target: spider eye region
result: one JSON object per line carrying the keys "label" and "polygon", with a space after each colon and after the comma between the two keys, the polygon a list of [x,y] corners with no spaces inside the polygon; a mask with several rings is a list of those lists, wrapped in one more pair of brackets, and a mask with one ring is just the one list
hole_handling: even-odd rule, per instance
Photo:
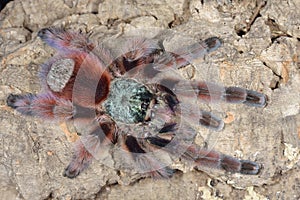
{"label": "spider eye region", "polygon": [[50,89],[55,92],[61,92],[64,88],[68,82],[72,75],[74,70],[75,62],[74,60],[67,58],[65,59],[60,59],[56,61],[52,64],[50,69],[47,75],[47,83]]}
{"label": "spider eye region", "polygon": [[117,79],[111,83],[110,88],[110,93],[108,97],[103,104],[107,112],[114,120],[129,124],[141,122],[145,121],[147,111],[151,101],[153,98],[153,94],[148,90],[146,86],[132,79]]}

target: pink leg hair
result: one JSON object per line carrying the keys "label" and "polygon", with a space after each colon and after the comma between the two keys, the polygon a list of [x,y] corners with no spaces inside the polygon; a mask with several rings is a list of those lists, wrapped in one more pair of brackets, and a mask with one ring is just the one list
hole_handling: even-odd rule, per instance
{"label": "pink leg hair", "polygon": [[142,139],[138,139],[135,137],[131,135],[124,135],[122,139],[122,147],[129,155],[132,158],[136,165],[136,169],[137,169],[139,173],[147,175],[155,179],[162,178],[168,178],[172,176],[174,171],[170,168],[166,166],[150,154],[148,154],[141,143]]}
{"label": "pink leg hair", "polygon": [[57,98],[49,92],[45,94],[41,94],[35,95],[31,94],[23,95],[15,95],[11,94],[7,99],[7,105],[15,109],[22,114],[25,115],[33,116],[51,120],[67,120],[72,118],[74,113],[74,109],[72,103],[67,100]]}
{"label": "pink leg hair", "polygon": [[70,163],[64,171],[63,174],[63,176],[70,178],[74,178],[79,175],[82,171],[88,167],[94,158],[93,157],[91,153],[87,151],[84,145],[81,141],[80,139],[76,142],[75,147],[75,151],[72,159]]}
{"label": "pink leg hair", "polygon": [[223,101],[229,103],[241,104],[245,104],[249,106],[258,107],[265,107],[267,104],[267,97],[265,94],[243,88],[237,87],[223,87],[219,85],[212,83],[200,81],[188,81],[184,82],[175,77],[168,77],[161,80],[162,84],[166,85],[170,90],[175,91],[176,95],[189,97],[193,97],[195,94],[202,102],[209,103],[214,103]]}
{"label": "pink leg hair", "polygon": [[[132,71],[131,73],[135,73],[140,70],[144,69],[143,76],[149,78],[153,77],[155,75],[160,71],[171,67],[177,69],[184,66],[189,64],[192,60],[203,57],[207,54],[215,50],[221,46],[221,40],[215,37],[213,37],[205,40],[205,41],[194,44],[178,50],[174,52],[166,52],[161,49],[158,45],[153,45],[153,42],[150,40],[139,38],[132,39],[131,42],[126,45],[127,48],[123,50],[123,55],[117,58],[115,62],[110,66],[114,66],[115,74],[119,74],[123,75],[127,72]],[[160,56],[159,52],[163,52]],[[151,64],[150,66],[147,64]],[[131,66],[135,66],[134,68]]]}
{"label": "pink leg hair", "polygon": [[162,149],[172,154],[178,154],[180,157],[189,161],[192,161],[197,168],[205,167],[218,169],[223,170],[234,173],[239,173],[244,174],[255,175],[259,173],[260,167],[257,163],[247,160],[240,160],[235,158],[215,151],[202,148],[194,144],[188,145],[177,141],[167,139],[157,136],[151,137],[146,138],[147,144],[149,144],[155,148]]}
{"label": "pink leg hair", "polygon": [[263,94],[255,91],[237,87],[222,87],[215,84],[203,82],[192,82],[191,84],[197,95],[199,99],[205,102],[214,102],[223,101],[229,103],[240,103],[255,107],[265,107],[267,104],[267,99],[266,95]]}
{"label": "pink leg hair", "polygon": [[71,31],[67,31],[63,29],[51,27],[50,28],[46,28],[42,29],[38,32],[38,35],[41,39],[43,41],[50,46],[57,50],[59,53],[64,55],[73,52],[78,52],[76,53],[82,52],[89,53],[93,52],[93,54],[98,56],[98,59],[102,61],[104,65],[105,66],[109,66],[113,61],[114,60],[110,52],[104,46],[100,45],[96,45],[89,41],[88,36],[78,32]]}
{"label": "pink leg hair", "polygon": [[94,44],[89,41],[86,36],[85,36],[81,33],[70,31],[65,31],[64,29],[51,27],[50,28],[46,28],[42,29],[38,32],[38,36],[46,43],[50,46],[54,48],[58,51],[60,51],[66,53],[72,51],[80,51],[89,52],[93,50],[95,46],[94,45]]}
{"label": "pink leg hair", "polygon": [[[43,41],[58,51],[58,54],[41,66],[40,78],[44,89],[51,91],[55,96],[72,101],[77,104],[82,106],[91,107],[105,99],[108,93],[110,80],[110,74],[105,70],[107,63],[111,62],[110,54],[100,47],[94,50],[101,54],[103,60],[91,52],[95,47],[83,34],[56,28],[44,28],[37,34]],[[49,86],[48,79],[47,79],[50,71],[53,66],[69,69],[72,68],[71,74],[65,81],[60,90],[55,90]],[[62,64],[64,60],[68,60],[67,65]],[[75,90],[73,88],[76,80],[77,84]],[[72,96],[74,91],[76,90],[76,95]],[[55,74],[54,76],[59,76]]]}
{"label": "pink leg hair", "polygon": [[[255,162],[247,160],[240,160],[235,158],[215,151],[202,148],[194,144],[189,145],[175,140],[176,139],[166,139],[166,136],[162,137],[157,136],[153,136],[144,138],[136,138],[130,135],[128,135],[123,137],[123,148],[132,158],[136,165],[137,169],[140,173],[144,173],[149,175],[154,178],[167,178],[172,176],[174,171],[155,158],[151,153],[156,150],[160,149],[165,151],[172,155],[181,157],[181,158],[186,160],[192,162],[196,169],[206,168],[212,168],[222,170],[233,173],[238,173],[252,175],[257,175],[260,170],[260,166]],[[165,130],[172,129],[171,125]]]}
{"label": "pink leg hair", "polygon": [[158,52],[159,48],[159,46],[157,45],[152,41],[148,39],[142,38],[131,38],[124,46],[127,48],[122,49],[122,55],[121,55],[114,61],[110,67],[113,72],[114,70],[114,74],[124,75],[126,72],[130,73],[130,77],[131,76],[136,73],[140,70],[144,68],[147,64],[152,63],[154,59],[154,55]]}
{"label": "pink leg hair", "polygon": [[192,45],[184,47],[173,52],[164,52],[161,56],[157,56],[154,62],[156,66],[155,65],[155,69],[160,70],[164,70],[170,68],[170,67],[176,69],[183,67],[191,63],[193,60],[204,57],[204,56],[217,49],[221,46],[221,41],[219,38],[215,37],[211,37],[201,42],[196,43]]}
{"label": "pink leg hair", "polygon": [[104,116],[100,116],[100,118],[96,121],[99,121],[99,124],[94,126],[92,131],[87,135],[83,136],[76,142],[73,157],[71,161],[64,171],[63,175],[69,178],[74,178],[79,175],[82,171],[86,169],[95,158],[96,156],[100,154],[103,147],[111,144],[115,144],[117,141],[117,129],[115,123],[108,118]]}
{"label": "pink leg hair", "polygon": [[251,175],[255,175],[259,173],[260,167],[258,164],[252,161],[246,160],[240,160],[230,156],[211,150],[204,149],[199,147],[195,145],[191,145],[183,155],[182,157],[188,160],[190,160],[194,161],[195,165],[195,167],[206,167],[224,170],[229,172],[236,173],[246,174]]}

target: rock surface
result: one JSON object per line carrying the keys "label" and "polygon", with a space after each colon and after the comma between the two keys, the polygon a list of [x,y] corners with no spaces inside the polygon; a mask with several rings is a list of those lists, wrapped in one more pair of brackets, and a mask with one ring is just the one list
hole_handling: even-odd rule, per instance
{"label": "rock surface", "polygon": [[[28,199],[32,200],[49,199],[269,199],[300,199],[300,68],[299,64],[300,40],[300,2],[296,0],[287,1],[273,0],[234,1],[218,0],[213,1],[161,0],[144,1],[138,0],[118,1],[112,0],[13,0],[0,13],[0,143],[0,199]],[[233,85],[263,92],[269,96],[268,107],[261,109],[238,105],[218,104],[204,107],[221,115],[226,123],[225,129],[220,132],[212,132],[200,127],[195,142],[200,144],[204,142],[210,147],[227,154],[243,159],[254,160],[263,164],[263,171],[258,176],[250,176],[235,174],[227,174],[222,171],[203,169],[201,171],[189,170],[189,166],[173,164],[183,172],[177,172],[173,178],[165,180],[140,179],[139,175],[134,175],[109,167],[117,165],[109,154],[103,160],[96,162],[76,179],[68,179],[62,176],[62,171],[68,163],[72,153],[72,146],[58,125],[22,116],[7,107],[5,101],[9,93],[37,93],[40,88],[37,76],[39,65],[52,55],[54,51],[42,43],[36,36],[39,29],[51,26],[59,26],[91,33],[91,40],[100,42],[106,42],[117,50],[119,46],[113,43],[114,39],[125,36],[139,35],[162,38],[165,49],[174,49],[193,41],[215,36],[221,37],[225,44],[218,51],[213,53],[203,60],[195,61],[192,65],[180,70],[183,76],[188,79],[203,79],[228,86]]]}

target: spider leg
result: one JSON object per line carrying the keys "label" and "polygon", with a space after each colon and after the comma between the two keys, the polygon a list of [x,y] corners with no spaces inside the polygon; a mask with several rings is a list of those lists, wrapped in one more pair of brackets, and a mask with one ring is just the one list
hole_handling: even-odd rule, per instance
{"label": "spider leg", "polygon": [[240,160],[230,156],[211,150],[200,148],[196,145],[192,145],[188,147],[186,152],[184,153],[182,157],[188,160],[192,160],[195,164],[196,167],[206,167],[225,170],[226,171],[234,173],[238,173],[252,175],[257,175],[259,172],[261,167],[255,162],[247,160]]}
{"label": "spider leg", "polygon": [[50,46],[61,52],[80,51],[89,52],[93,50],[95,46],[94,45],[94,44],[89,41],[86,36],[85,37],[82,33],[70,31],[66,31],[62,28],[58,28],[50,27],[51,28],[46,28],[42,29],[38,32],[38,36],[46,43]]}
{"label": "spider leg", "polygon": [[72,118],[74,113],[74,109],[72,104],[69,100],[60,99],[56,97],[50,93],[46,93],[44,94],[40,94],[36,95],[30,94],[22,95],[18,95],[10,94],[7,99],[7,105],[24,115],[34,116],[39,117],[44,119],[57,120],[66,120]]}
{"label": "spider leg", "polygon": [[156,71],[157,70],[164,70],[170,68],[170,67],[176,69],[183,67],[191,63],[193,60],[204,57],[204,56],[213,51],[214,51],[220,47],[222,43],[220,39],[216,37],[212,37],[205,40],[186,47],[184,47],[173,52],[165,52],[161,55],[156,57],[154,61]]}
{"label": "spider leg", "polygon": [[107,97],[109,90],[110,77],[108,73],[101,68],[104,65],[92,54],[87,54],[83,53],[77,54],[70,54],[66,57],[55,57],[42,66],[40,76],[43,88],[46,92],[42,94],[35,95],[31,94],[23,95],[15,95],[11,94],[7,99],[7,105],[26,115],[31,115],[46,118],[51,118],[61,116],[62,118],[71,116],[73,111],[72,103],[82,107],[93,108]]}
{"label": "spider leg", "polygon": [[[194,123],[194,125],[198,125],[198,124],[216,131],[223,129],[225,123],[221,119],[209,112],[200,110],[198,104],[192,104],[190,100],[192,98],[197,98],[197,97],[193,89],[190,85],[186,85],[182,86],[178,80],[170,78],[161,79],[159,84],[156,84],[156,88],[160,91],[164,93],[162,96],[164,100],[170,109],[175,112],[179,109],[179,114],[185,118],[190,123]],[[160,111],[160,113],[165,113],[164,111]],[[188,98],[182,98],[183,96]],[[194,120],[198,118],[200,120]],[[180,88],[185,88],[183,89]]]}
{"label": "spider leg", "polygon": [[208,103],[210,102],[214,102],[223,101],[229,103],[240,103],[255,107],[265,107],[267,103],[267,96],[261,93],[252,90],[248,90],[243,88],[237,87],[222,87],[212,83],[200,82],[192,82],[191,85],[199,99],[203,101]]}
{"label": "spider leg", "polygon": [[143,38],[130,38],[125,44],[121,54],[110,66],[111,71],[113,71],[113,74],[117,74],[117,76],[123,75],[128,72],[131,76],[149,64],[153,62],[155,56],[159,51],[159,46],[149,39]]}
{"label": "spider leg", "polygon": [[111,120],[106,117],[101,116],[94,125],[89,131],[88,135],[82,136],[75,144],[74,154],[69,165],[65,169],[63,175],[69,178],[74,178],[77,176],[85,169],[89,166],[93,159],[97,158],[97,155],[101,154],[103,147],[108,146],[117,142],[117,129],[115,123]]}
{"label": "spider leg", "polygon": [[137,38],[130,40],[123,51],[124,53],[119,57],[116,60],[111,66],[114,66],[114,73],[122,75],[130,71],[131,76],[136,73],[142,69],[144,70],[141,76],[148,78],[152,78],[163,69],[172,67],[177,69],[184,66],[189,64],[194,59],[203,57],[207,54],[217,49],[221,44],[221,40],[215,37],[213,37],[205,40],[205,41],[194,44],[178,50],[174,52],[168,52],[164,51],[157,45],[149,39]]}
{"label": "spider leg", "polygon": [[80,121],[84,123],[88,123],[96,116],[96,112],[94,109],[90,108],[83,107],[78,105],[74,105],[71,101],[60,98],[48,92],[49,93],[38,94],[36,95],[32,94],[20,95],[10,94],[7,99],[7,105],[17,111],[23,115],[31,116],[49,120],[59,121],[63,121],[72,120],[77,121],[82,120]]}
{"label": "spider leg", "polygon": [[170,168],[164,165],[161,161],[157,160],[154,156],[150,154],[143,148],[141,138],[137,138],[131,135],[124,135],[123,138],[123,142],[122,146],[125,151],[129,154],[134,161],[136,165],[137,170],[142,174],[147,174],[149,175],[153,178],[168,178],[172,176],[174,171]]}
{"label": "spider leg", "polygon": [[209,112],[205,111],[200,111],[199,122],[199,124],[207,128],[209,128],[215,131],[219,131],[223,129],[224,125],[224,122],[218,117]]}
{"label": "spider leg", "polygon": [[[223,87],[212,83],[204,82],[191,82],[184,84],[174,86],[174,88],[177,92],[178,95],[189,96],[196,95],[202,102],[209,103],[214,103],[218,102],[223,101],[227,103],[244,104],[255,107],[265,107],[267,104],[267,95],[252,90],[248,90],[244,88],[236,87]],[[194,93],[190,92],[194,91]]]}
{"label": "spider leg", "polygon": [[183,159],[194,162],[194,166],[198,168],[205,167],[223,170],[234,173],[239,173],[243,174],[254,175],[258,174],[260,170],[260,166],[255,162],[247,160],[240,160],[230,156],[211,150],[206,149],[204,148],[200,148],[198,145],[192,144],[191,145],[182,143],[174,138],[175,139],[167,139],[157,136],[152,137],[145,138],[147,143],[158,149],[163,149],[171,154],[175,154],[175,156],[179,156]]}
{"label": "spider leg", "polygon": [[[70,178],[74,178],[80,174],[80,172],[81,172],[89,166],[93,159],[93,158],[92,154],[88,151],[86,149],[84,145],[80,139],[76,141],[75,146],[75,150],[74,154],[70,163],[65,169],[63,173],[63,176]],[[96,142],[97,140],[97,138],[93,138]],[[91,138],[90,138],[91,141],[93,139]]]}
{"label": "spider leg", "polygon": [[[19,112],[24,115],[34,116],[50,120],[58,120],[62,121],[69,120],[81,120],[88,119],[89,123],[96,112],[92,109],[78,106],[73,106],[72,102],[57,97],[50,93],[42,94],[35,95],[31,94],[23,95],[15,95],[11,94],[7,99],[7,105],[15,109]],[[64,175],[70,178],[76,177],[81,171],[85,169],[99,152],[101,146],[116,143],[117,136],[115,124],[111,120],[107,120],[103,117],[97,120],[99,125],[91,127],[89,135],[81,137],[75,144],[75,152],[72,160],[66,169]]]}
{"label": "spider leg", "polygon": [[65,54],[77,52],[78,53],[82,52],[89,53],[93,52],[93,54],[98,56],[98,58],[104,63],[104,67],[109,65],[113,62],[113,58],[109,50],[102,45],[95,45],[91,42],[89,41],[88,36],[85,35],[79,32],[69,31],[59,28],[49,27],[51,28],[47,28],[41,29],[38,33],[38,35],[41,39],[43,41],[47,44],[55,49],[60,53]]}

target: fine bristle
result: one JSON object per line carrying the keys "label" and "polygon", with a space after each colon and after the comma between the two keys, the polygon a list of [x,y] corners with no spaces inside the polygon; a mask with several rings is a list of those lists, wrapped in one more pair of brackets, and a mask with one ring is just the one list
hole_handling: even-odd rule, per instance
{"label": "fine bristle", "polygon": [[137,139],[134,137],[129,135],[127,136],[126,137],[125,144],[127,149],[128,149],[129,152],[134,153],[142,153],[142,154],[146,152],[140,147],[140,145],[138,143]]}
{"label": "fine bristle", "polygon": [[222,130],[224,126],[224,122],[219,118],[208,112],[206,112],[202,111],[200,117],[199,121],[200,125],[204,126],[205,127],[209,128],[213,130],[218,131]]}
{"label": "fine bristle", "polygon": [[245,104],[250,106],[259,107],[265,107],[267,104],[267,100],[268,100],[267,96],[261,93],[255,91],[249,90],[247,90],[247,94]]}
{"label": "fine bristle", "polygon": [[209,38],[204,41],[208,48],[208,53],[209,53],[216,50],[216,49],[220,47],[222,43],[220,39],[216,37],[213,37]]}
{"label": "fine bristle", "polygon": [[261,167],[255,162],[247,160],[240,160],[241,164],[241,166],[240,173],[244,174],[253,175],[257,175],[260,171]]}

